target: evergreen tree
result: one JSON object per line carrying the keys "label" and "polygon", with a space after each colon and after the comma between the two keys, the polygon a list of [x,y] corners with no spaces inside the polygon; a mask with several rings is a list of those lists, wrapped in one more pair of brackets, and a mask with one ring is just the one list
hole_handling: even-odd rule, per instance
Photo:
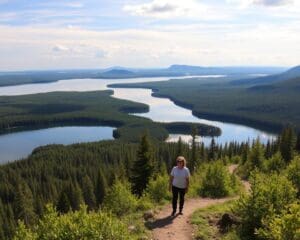
{"label": "evergreen tree", "polygon": [[197,150],[197,145],[196,141],[197,133],[197,128],[194,126],[193,125],[192,131],[192,135],[191,152],[191,157],[189,163],[189,168],[192,174],[194,172],[195,168],[196,167],[198,163]]}
{"label": "evergreen tree", "polygon": [[250,165],[250,169],[248,170],[251,170],[255,168],[261,168],[264,160],[264,149],[262,145],[259,140],[258,138],[254,143],[250,152],[247,160],[249,165]]}
{"label": "evergreen tree", "polygon": [[66,213],[70,211],[71,210],[71,206],[70,201],[65,191],[62,191],[60,195],[59,199],[56,206],[58,212],[59,211],[61,213]]}
{"label": "evergreen tree", "polygon": [[96,200],[94,192],[94,188],[91,179],[86,175],[83,179],[83,186],[82,190],[85,203],[88,207],[88,211],[89,210],[95,209],[96,205]]}
{"label": "evergreen tree", "polygon": [[265,151],[265,158],[268,159],[272,156],[272,153],[270,140],[268,140]]}
{"label": "evergreen tree", "polygon": [[98,206],[102,204],[105,197],[108,189],[108,185],[105,177],[101,169],[98,173],[97,181],[96,184],[95,193],[97,204]]}
{"label": "evergreen tree", "polygon": [[72,181],[69,185],[68,190],[67,192],[70,203],[71,206],[73,211],[78,210],[79,210],[80,206],[83,202],[82,193],[82,191],[77,182],[76,180],[73,184]]}
{"label": "evergreen tree", "polygon": [[217,147],[215,141],[215,140],[216,139],[212,138],[208,154],[208,158],[210,161],[215,160],[216,160],[217,152],[216,153]]}
{"label": "evergreen tree", "polygon": [[27,225],[33,224],[36,218],[36,215],[34,211],[34,201],[32,193],[30,189],[26,183],[24,182],[18,184],[17,188],[15,205],[16,211],[16,215],[17,219],[25,220],[23,222]]}
{"label": "evergreen tree", "polygon": [[297,136],[296,147],[295,148],[298,153],[300,153],[300,132],[298,132]]}
{"label": "evergreen tree", "polygon": [[4,221],[5,217],[6,217],[4,213],[5,213],[4,207],[2,202],[0,198],[0,239],[5,239],[5,235],[3,227],[4,227]]}
{"label": "evergreen tree", "polygon": [[6,216],[3,220],[4,224],[3,225],[4,233],[7,238],[8,239],[12,239],[12,238],[15,228],[16,222],[15,224],[13,209],[11,204],[10,204],[5,207],[6,215]]}
{"label": "evergreen tree", "polygon": [[146,133],[145,135],[143,135],[139,146],[137,154],[137,158],[133,165],[131,177],[132,189],[134,194],[141,196],[143,192],[146,188],[149,181],[152,175],[153,171],[153,155],[150,144]]}
{"label": "evergreen tree", "polygon": [[183,154],[183,144],[182,139],[180,136],[177,143],[177,156],[182,156]]}
{"label": "evergreen tree", "polygon": [[296,143],[296,139],[294,131],[292,127],[288,126],[289,127],[284,128],[281,135],[280,140],[280,151],[282,156],[285,161],[285,162],[289,163],[292,159],[294,155],[294,151]]}

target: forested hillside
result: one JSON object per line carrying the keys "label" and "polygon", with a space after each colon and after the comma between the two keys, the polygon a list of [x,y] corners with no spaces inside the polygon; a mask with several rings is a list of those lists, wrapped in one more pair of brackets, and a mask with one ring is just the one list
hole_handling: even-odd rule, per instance
{"label": "forested hillside", "polygon": [[[174,164],[177,155],[184,155],[188,160],[188,165],[193,175],[189,195],[194,196],[204,196],[219,197],[235,194],[240,191],[238,180],[229,174],[224,166],[231,162],[240,164],[238,172],[241,177],[253,179],[258,173],[259,180],[263,184],[266,178],[270,182],[264,192],[260,191],[266,199],[265,205],[261,205],[260,198],[255,203],[257,208],[248,208],[250,198],[242,198],[237,213],[242,219],[243,223],[240,235],[253,236],[255,228],[261,231],[269,231],[265,224],[266,219],[273,217],[264,208],[272,205],[283,191],[280,184],[289,187],[288,198],[284,203],[275,202],[276,213],[284,215],[285,207],[289,204],[296,204],[299,197],[300,158],[297,154],[300,150],[300,136],[296,137],[292,130],[288,128],[283,132],[278,141],[270,142],[265,146],[261,145],[258,140],[252,143],[232,143],[221,146],[216,145],[213,139],[209,147],[205,148],[203,144],[197,145],[194,140],[190,146],[181,142],[175,143],[150,142],[146,134],[141,140],[139,144],[125,143],[117,141],[104,141],[96,143],[77,144],[68,146],[52,145],[36,149],[29,158],[17,162],[4,165],[0,167],[0,219],[1,225],[0,234],[1,238],[12,238],[17,227],[16,239],[37,239],[42,235],[46,239],[51,239],[52,231],[61,231],[70,234],[70,239],[78,239],[78,235],[72,236],[69,224],[81,214],[82,221],[86,221],[87,229],[77,232],[82,237],[90,231],[92,239],[96,239],[98,218],[102,219],[116,236],[120,236],[120,231],[124,231],[124,239],[135,239],[135,233],[129,233],[127,227],[135,221],[127,216],[139,215],[140,211],[151,208],[165,200],[170,199],[167,188],[168,180],[168,173]],[[88,211],[103,209],[90,215],[83,207],[80,213],[61,215],[71,210],[75,211],[79,210],[82,203],[86,205]],[[122,221],[118,231],[115,225],[110,224],[115,215]],[[260,209],[263,211],[257,220],[248,218]],[[277,192],[271,194],[271,186],[278,186]],[[141,228],[136,234],[145,234],[145,226]],[[25,225],[17,225],[17,219],[23,220]],[[251,179],[253,187],[263,188],[262,185],[256,185]],[[49,202],[55,207],[58,213],[50,206],[45,207]],[[42,232],[45,226],[49,226],[49,232]],[[33,225],[37,227],[30,230],[24,227]],[[39,218],[44,215],[43,222],[38,222]],[[61,228],[54,228],[54,224],[59,224]],[[80,226],[73,225],[74,231]],[[277,178],[277,173],[281,174],[282,178]],[[113,212],[109,217],[106,211]],[[111,236],[106,239],[118,239]],[[91,225],[94,220],[95,225]]]}
{"label": "forested hillside", "polygon": [[[110,85],[113,87],[132,87],[149,88],[154,91],[153,95],[159,97],[165,97],[169,98],[177,104],[192,110],[194,115],[201,118],[243,124],[260,129],[278,133],[286,125],[291,124],[300,130],[300,113],[299,82],[298,71],[295,74],[293,69],[289,72],[282,74],[280,80],[272,81],[270,79],[277,78],[277,75],[256,79],[248,79],[247,83],[237,84],[239,80],[231,82],[230,77],[226,77],[214,79],[192,78],[184,81],[176,80],[171,80],[162,82],[131,84],[124,84]],[[294,78],[285,78],[292,75]],[[261,84],[254,84],[259,81]],[[269,80],[262,82],[261,79],[265,80]]]}
{"label": "forested hillside", "polygon": [[[20,131],[25,129],[42,128],[55,126],[96,125],[118,127],[114,132],[114,137],[129,141],[133,141],[137,142],[142,132],[148,130],[151,137],[161,140],[168,138],[169,132],[189,133],[191,130],[191,124],[187,123],[160,123],[154,122],[148,119],[128,114],[131,113],[139,113],[149,111],[149,106],[144,104],[118,99],[111,97],[113,91],[107,90],[108,91],[88,92],[83,93],[73,92],[58,92],[42,94],[37,94],[21,96],[0,96],[0,133],[15,131]],[[198,128],[199,134],[206,136],[218,136],[222,132],[219,128],[202,124],[195,124]]]}

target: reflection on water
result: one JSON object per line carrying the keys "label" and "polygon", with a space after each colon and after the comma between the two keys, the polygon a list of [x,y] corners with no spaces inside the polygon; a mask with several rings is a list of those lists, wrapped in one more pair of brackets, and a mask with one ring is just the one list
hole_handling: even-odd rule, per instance
{"label": "reflection on water", "polygon": [[2,135],[0,135],[0,164],[6,162],[23,158],[29,155],[34,148],[45,145],[52,144],[69,144],[83,142],[87,142],[98,141],[106,139],[113,139],[112,133],[114,128],[108,127],[57,127],[55,128],[43,129],[39,130],[27,131],[20,132]]}
{"label": "reflection on water", "polygon": [[[222,136],[215,138],[216,142],[222,144],[231,141],[244,142],[258,138],[265,144],[270,138],[275,138],[275,136],[271,134],[252,128],[241,125],[235,124],[226,123],[215,121],[211,121],[203,119],[200,119],[192,115],[192,111],[178,106],[168,99],[164,98],[156,98],[151,96],[151,90],[145,89],[121,89],[114,89],[114,97],[141,102],[150,105],[150,110],[148,113],[138,114],[134,114],[136,115],[146,117],[158,122],[171,122],[180,121],[200,123],[216,126],[222,128]],[[171,134],[167,141],[178,141],[179,136],[181,136],[183,141],[189,141],[191,137],[189,135],[185,135]],[[201,139],[207,146],[211,141],[211,137],[202,137],[198,139]]]}
{"label": "reflection on water", "polygon": [[[201,119],[193,116],[191,111],[175,105],[173,102],[165,98],[156,98],[151,96],[151,90],[147,89],[133,89],[115,88],[113,97],[123,99],[144,103],[150,105],[150,112],[143,114],[134,114],[136,115],[146,117],[159,122],[171,122],[180,121],[202,123],[220,127],[222,130],[222,135],[215,140],[219,143],[223,143],[231,141],[236,141],[238,142],[252,140],[258,137],[264,142],[273,137],[273,135],[245,126]],[[76,142],[80,142],[95,141],[103,139],[112,139],[112,128],[100,127],[61,127],[34,131],[30,131],[0,135],[0,163],[27,156],[35,147],[53,143],[69,144]],[[0,87],[0,96],[24,95],[29,94],[42,93],[58,91],[95,91],[108,89],[107,84],[122,83],[134,83],[145,82],[164,81],[170,79],[166,77],[159,77],[157,78],[116,79],[115,80],[99,79],[83,79],[63,80],[51,83],[35,84],[22,85],[16,86]],[[178,141],[179,135],[171,134],[168,141]],[[207,145],[211,142],[211,138],[198,138]],[[188,141],[189,135],[180,135]],[[221,76],[211,76],[216,78]],[[184,79],[182,76],[177,78]],[[19,146],[17,150],[15,146]],[[199,81],[202,81],[200,76]]]}

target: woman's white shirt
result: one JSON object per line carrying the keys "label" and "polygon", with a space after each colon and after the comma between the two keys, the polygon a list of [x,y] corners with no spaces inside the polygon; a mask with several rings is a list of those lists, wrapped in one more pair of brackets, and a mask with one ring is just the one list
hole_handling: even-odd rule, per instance
{"label": "woman's white shirt", "polygon": [[191,177],[190,176],[190,172],[188,168],[186,167],[180,168],[176,166],[172,168],[171,175],[172,177],[173,175],[173,180],[172,185],[179,188],[186,188],[187,186],[187,178]]}

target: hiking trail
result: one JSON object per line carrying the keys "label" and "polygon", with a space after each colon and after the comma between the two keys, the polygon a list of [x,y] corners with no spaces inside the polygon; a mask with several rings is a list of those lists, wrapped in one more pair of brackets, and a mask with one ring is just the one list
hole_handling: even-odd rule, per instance
{"label": "hiking trail", "polygon": [[[147,225],[152,231],[152,240],[193,240],[193,229],[190,218],[193,212],[200,208],[204,208],[216,204],[223,203],[233,199],[237,197],[228,197],[226,198],[215,199],[207,198],[196,198],[186,199],[183,211],[183,215],[179,215],[178,213],[173,217],[171,216],[172,208],[171,204],[164,206],[160,212],[155,216],[155,221]],[[249,182],[243,181],[242,182],[247,192],[250,188]],[[238,165],[230,165],[229,170],[232,174]]]}

